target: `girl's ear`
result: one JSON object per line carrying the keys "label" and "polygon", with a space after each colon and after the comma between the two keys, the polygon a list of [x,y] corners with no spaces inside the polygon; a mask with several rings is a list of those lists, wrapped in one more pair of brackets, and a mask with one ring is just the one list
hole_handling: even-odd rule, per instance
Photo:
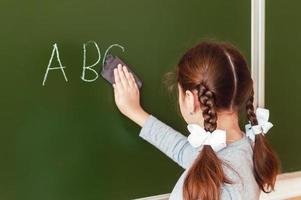
{"label": "girl's ear", "polygon": [[196,90],[191,90],[193,91],[187,90],[185,92],[185,103],[188,110],[188,112],[195,112],[199,106],[198,94]]}

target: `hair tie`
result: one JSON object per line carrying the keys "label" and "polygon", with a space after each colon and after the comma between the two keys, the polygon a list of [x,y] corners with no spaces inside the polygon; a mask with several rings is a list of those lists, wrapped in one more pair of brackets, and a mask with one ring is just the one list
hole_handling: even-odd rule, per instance
{"label": "hair tie", "polygon": [[258,125],[253,125],[252,127],[250,120],[248,125],[247,123],[245,126],[246,136],[250,138],[254,143],[255,141],[255,137],[258,133],[259,134],[265,135],[269,130],[269,129],[273,127],[273,125],[272,123],[268,121],[269,117],[269,110],[267,109],[258,107],[256,110],[256,116],[258,123]]}
{"label": "hair tie", "polygon": [[196,148],[202,145],[210,145],[215,152],[216,152],[226,147],[226,131],[219,129],[214,130],[212,133],[208,131],[207,131],[199,125],[197,124],[189,124],[188,123],[187,128],[190,133],[190,134],[187,139],[191,145],[195,148]]}

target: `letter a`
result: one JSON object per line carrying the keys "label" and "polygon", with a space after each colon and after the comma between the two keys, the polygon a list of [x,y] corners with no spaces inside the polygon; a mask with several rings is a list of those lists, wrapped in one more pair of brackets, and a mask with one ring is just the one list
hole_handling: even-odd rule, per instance
{"label": "letter a", "polygon": [[[66,82],[68,81],[63,68],[65,68],[65,66],[62,66],[62,64],[60,60],[58,48],[56,42],[53,46],[53,48],[50,60],[49,61],[46,72],[44,76],[43,83],[42,85],[44,86],[46,81],[49,70],[61,69],[61,70],[66,81]],[[55,53],[56,53],[56,57],[59,64],[59,67],[51,67],[51,64]]]}

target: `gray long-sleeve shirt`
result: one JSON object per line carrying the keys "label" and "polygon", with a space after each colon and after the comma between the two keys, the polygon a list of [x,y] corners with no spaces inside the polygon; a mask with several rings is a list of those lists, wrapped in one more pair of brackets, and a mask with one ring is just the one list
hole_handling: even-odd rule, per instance
{"label": "gray long-sleeve shirt", "polygon": [[[232,167],[237,173],[228,167],[223,166],[224,172],[229,179],[235,183],[232,184],[223,183],[221,190],[221,200],[227,200],[231,199],[238,200],[255,200],[259,199],[260,191],[253,174],[253,166],[252,157],[253,153],[251,141],[245,136],[241,139],[227,145],[227,147],[217,152],[217,156]],[[189,169],[202,147],[193,148],[187,140],[187,137],[175,130],[152,115],[150,115],[145,122],[138,135],[153,145],[165,154],[179,165],[185,170],[179,178],[170,195],[169,200],[183,200],[182,193],[184,179]]]}

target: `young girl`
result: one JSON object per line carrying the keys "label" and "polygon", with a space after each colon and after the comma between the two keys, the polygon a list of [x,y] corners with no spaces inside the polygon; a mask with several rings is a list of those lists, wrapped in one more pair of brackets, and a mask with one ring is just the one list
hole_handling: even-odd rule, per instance
{"label": "young girl", "polygon": [[[126,67],[120,65],[114,70],[115,84],[113,84],[115,101],[117,106],[121,112],[142,127],[139,136],[152,144],[185,169],[170,194],[170,200],[215,200],[236,199],[251,200],[259,199],[260,191],[269,192],[274,190],[276,177],[280,170],[280,161],[265,139],[265,135],[273,125],[268,121],[269,110],[262,108],[258,108],[254,112],[253,101],[253,82],[245,58],[234,46],[228,43],[204,40],[186,52],[180,60],[176,68],[176,75],[179,105],[182,116],[187,123],[187,128],[190,134],[186,137],[144,110],[140,105],[139,91],[132,74],[127,71]],[[246,109],[247,116],[249,123],[245,127],[245,133],[239,128],[239,113],[242,109]]]}

